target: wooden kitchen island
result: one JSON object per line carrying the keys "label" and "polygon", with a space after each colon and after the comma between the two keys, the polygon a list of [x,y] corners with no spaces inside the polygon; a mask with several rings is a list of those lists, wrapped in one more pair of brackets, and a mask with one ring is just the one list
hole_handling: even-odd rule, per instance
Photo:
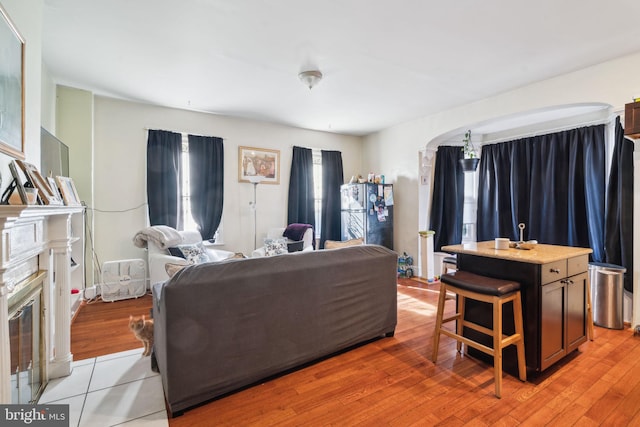
{"label": "wooden kitchen island", "polygon": [[[494,248],[494,241],[442,246],[442,251],[457,254],[457,269],[490,277],[518,281],[521,285],[525,341],[526,366],[529,373],[539,373],[566,356],[587,340],[587,306],[589,287],[588,267],[590,248],[582,248],[539,244],[529,251],[513,248],[499,250]],[[492,315],[491,306],[482,302],[467,300],[465,317],[487,327],[492,327]],[[504,349],[504,367],[508,372],[517,373],[516,353],[514,346]],[[509,303],[504,307],[503,326],[505,335],[514,333],[512,307]],[[492,347],[492,339],[475,331],[465,328],[464,335]],[[492,358],[470,347],[469,354],[492,363]]]}

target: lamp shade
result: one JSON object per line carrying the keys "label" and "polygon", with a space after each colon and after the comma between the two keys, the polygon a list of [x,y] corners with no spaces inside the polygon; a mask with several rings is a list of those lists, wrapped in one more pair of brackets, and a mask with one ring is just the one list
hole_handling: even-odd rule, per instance
{"label": "lamp shade", "polygon": [[252,176],[248,176],[247,178],[251,183],[256,184],[260,183],[264,178],[264,176],[260,175],[254,175]]}

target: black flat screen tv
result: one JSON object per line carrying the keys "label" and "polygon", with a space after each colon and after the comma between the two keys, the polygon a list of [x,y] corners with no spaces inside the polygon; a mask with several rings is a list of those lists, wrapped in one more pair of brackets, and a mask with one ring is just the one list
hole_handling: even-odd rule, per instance
{"label": "black flat screen tv", "polygon": [[40,171],[43,176],[60,176],[69,177],[69,147],[62,142],[45,129],[41,127],[41,164]]}

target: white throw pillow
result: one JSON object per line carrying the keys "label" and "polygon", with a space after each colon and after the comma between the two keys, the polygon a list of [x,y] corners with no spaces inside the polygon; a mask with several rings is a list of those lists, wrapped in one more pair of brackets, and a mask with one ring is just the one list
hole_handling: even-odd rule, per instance
{"label": "white throw pillow", "polygon": [[177,248],[182,254],[185,259],[191,264],[198,264],[210,261],[210,258],[207,251],[204,246],[200,241],[199,243],[193,244],[178,245]]}
{"label": "white throw pillow", "polygon": [[274,239],[266,238],[264,241],[265,256],[270,256],[284,254],[288,253],[287,242],[285,238],[279,239]]}

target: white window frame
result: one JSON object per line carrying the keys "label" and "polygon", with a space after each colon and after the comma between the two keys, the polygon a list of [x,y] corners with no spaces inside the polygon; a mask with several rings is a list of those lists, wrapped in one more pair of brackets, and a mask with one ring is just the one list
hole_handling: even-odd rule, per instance
{"label": "white window frame", "polygon": [[463,222],[461,243],[469,243],[477,241],[476,223],[477,221],[478,183],[478,172],[477,170],[473,172],[464,172],[464,191],[463,214]]}
{"label": "white window frame", "polygon": [[[197,231],[197,225],[192,216],[190,202],[190,175],[188,134],[182,133],[182,150],[181,155],[182,177],[180,192],[181,190],[182,207],[183,229],[185,231]],[[215,245],[224,245],[223,222],[223,217],[214,235]]]}

